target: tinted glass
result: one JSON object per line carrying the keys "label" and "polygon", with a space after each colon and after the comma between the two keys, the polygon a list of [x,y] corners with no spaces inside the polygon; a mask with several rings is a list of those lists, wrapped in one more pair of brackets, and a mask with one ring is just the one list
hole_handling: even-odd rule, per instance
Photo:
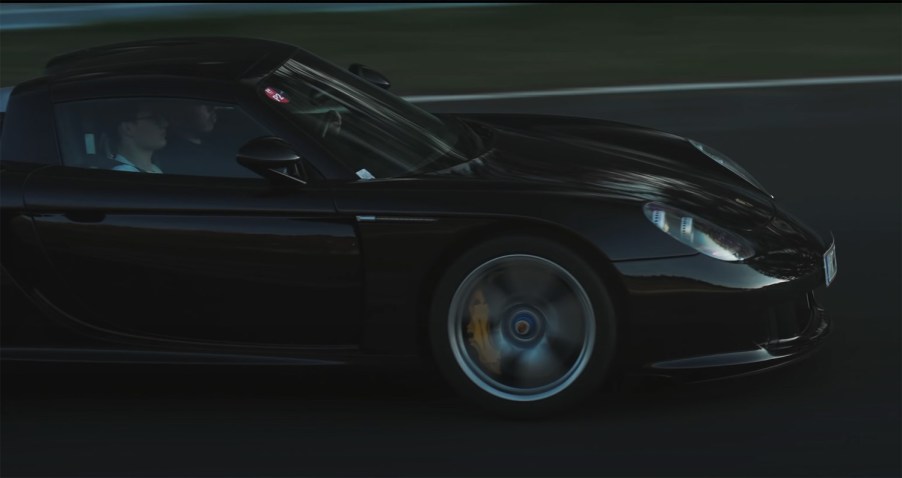
{"label": "tinted glass", "polygon": [[300,55],[290,59],[257,84],[261,99],[284,114],[296,125],[311,135],[321,139],[324,147],[362,179],[401,176],[431,165],[438,167],[457,164],[466,160],[474,153],[465,149],[467,132],[457,123],[448,124],[425,111],[349,72],[315,57]]}
{"label": "tinted glass", "polygon": [[58,138],[64,164],[68,166],[122,171],[220,177],[260,178],[255,173],[239,165],[235,160],[238,149],[250,139],[271,135],[267,130],[234,105],[190,99],[154,98],[119,98],[65,103],[56,106]]}

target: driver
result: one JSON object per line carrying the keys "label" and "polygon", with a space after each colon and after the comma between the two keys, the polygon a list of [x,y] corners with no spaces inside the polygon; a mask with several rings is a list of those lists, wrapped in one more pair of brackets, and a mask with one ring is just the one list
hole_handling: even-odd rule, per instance
{"label": "driver", "polygon": [[218,121],[216,109],[212,104],[198,102],[190,102],[171,105],[167,110],[167,118],[171,121],[169,144],[159,152],[159,162],[170,170],[176,170],[181,173],[192,173],[203,174],[207,173],[212,162],[216,161],[217,155],[211,146],[208,140]]}

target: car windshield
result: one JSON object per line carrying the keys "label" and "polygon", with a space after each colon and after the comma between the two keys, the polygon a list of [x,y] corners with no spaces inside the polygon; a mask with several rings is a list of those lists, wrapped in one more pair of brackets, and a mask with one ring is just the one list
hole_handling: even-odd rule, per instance
{"label": "car windshield", "polygon": [[297,54],[257,84],[263,100],[284,113],[298,126],[321,139],[323,144],[330,153],[363,179],[405,176],[415,172],[452,166],[465,161],[474,153],[473,134],[463,123],[451,121],[447,123],[391,93],[353,74],[314,56]]}

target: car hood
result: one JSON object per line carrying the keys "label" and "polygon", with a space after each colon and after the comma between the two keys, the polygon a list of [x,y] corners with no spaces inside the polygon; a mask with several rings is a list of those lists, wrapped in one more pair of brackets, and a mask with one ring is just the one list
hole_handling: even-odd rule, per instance
{"label": "car hood", "polygon": [[776,209],[772,198],[699,151],[683,137],[633,125],[591,119],[532,115],[469,115],[458,117],[487,138],[489,149],[477,159],[431,174],[462,176],[478,179],[524,182],[540,185],[555,185],[571,190],[583,190],[616,201],[645,203],[651,201],[658,201],[736,229],[747,230],[770,223]]}

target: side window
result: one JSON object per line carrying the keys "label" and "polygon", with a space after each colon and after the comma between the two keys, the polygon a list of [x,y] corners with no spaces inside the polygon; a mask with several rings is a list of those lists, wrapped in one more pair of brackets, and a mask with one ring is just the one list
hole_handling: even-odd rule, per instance
{"label": "side window", "polygon": [[238,164],[235,159],[238,150],[247,140],[272,134],[235,105],[191,99],[155,98],[119,98],[73,102],[56,105],[57,133],[63,164],[67,166],[121,171],[219,177],[260,178],[256,174]]}

